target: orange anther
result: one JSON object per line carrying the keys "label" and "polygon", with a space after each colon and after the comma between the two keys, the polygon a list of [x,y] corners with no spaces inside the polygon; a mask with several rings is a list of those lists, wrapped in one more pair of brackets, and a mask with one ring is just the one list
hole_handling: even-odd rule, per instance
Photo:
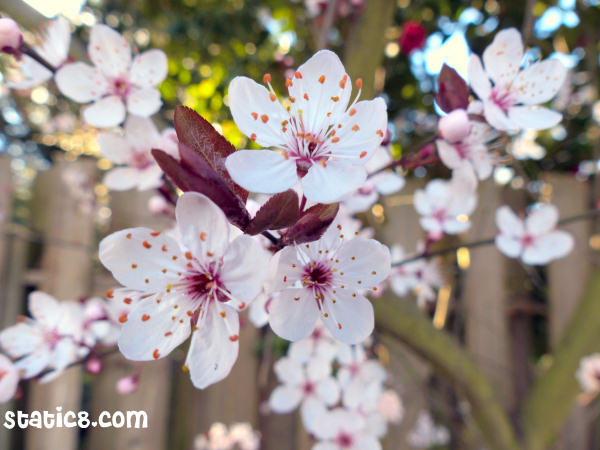
{"label": "orange anther", "polygon": [[256,141],[257,136],[256,135],[255,133],[252,133],[250,137],[250,138],[252,141]]}
{"label": "orange anther", "polygon": [[169,331],[170,332],[167,332],[163,335],[166,337],[171,336],[173,333]]}
{"label": "orange anther", "polygon": [[346,75],[344,75],[344,76],[340,82],[339,84],[340,88],[344,89],[347,81],[348,76]]}
{"label": "orange anther", "polygon": [[269,119],[268,115],[264,114],[262,116],[261,114],[261,119],[263,123],[267,123],[267,122]]}
{"label": "orange anther", "polygon": [[309,99],[309,97],[307,93],[304,93],[303,98],[304,96],[304,99],[308,101]]}
{"label": "orange anther", "polygon": [[160,235],[162,233],[159,231],[155,231],[150,233],[152,235],[150,236],[156,237]]}
{"label": "orange anther", "polygon": [[271,74],[267,73],[263,76],[263,82],[266,84],[270,83],[272,79]]}
{"label": "orange anther", "polygon": [[296,79],[297,78],[298,79],[302,79],[302,74],[298,71],[296,71],[294,75]]}
{"label": "orange anther", "polygon": [[258,118],[258,113],[254,112],[252,112],[251,115],[254,119],[255,120],[259,119]]}
{"label": "orange anther", "polygon": [[353,108],[349,111],[349,116],[352,116],[356,114],[356,110],[357,109]]}
{"label": "orange anther", "polygon": [[125,323],[128,319],[128,317],[127,313],[122,314],[119,318],[119,322],[121,323]]}
{"label": "orange anther", "polygon": [[191,253],[192,252],[189,251],[185,252],[185,255],[186,259],[191,260],[193,258]]}
{"label": "orange anther", "polygon": [[384,136],[384,134],[382,130],[377,130],[376,134],[383,138]]}
{"label": "orange anther", "polygon": [[325,81],[325,77],[326,79],[325,75],[321,75],[318,80],[322,85]]}
{"label": "orange anther", "polygon": [[131,264],[131,268],[134,269],[135,269],[139,266],[136,264]]}
{"label": "orange anther", "polygon": [[128,297],[126,298],[124,298],[123,302],[126,304],[130,304],[132,303],[132,299]]}
{"label": "orange anther", "polygon": [[293,86],[293,82],[292,79],[288,79],[286,78],[285,84],[288,88],[292,86]]}
{"label": "orange anther", "polygon": [[339,142],[340,138],[338,137],[333,137],[331,140],[332,143],[335,143]]}
{"label": "orange anther", "polygon": [[352,130],[354,131],[358,131],[360,129],[358,125],[356,124],[352,126]]}
{"label": "orange anther", "polygon": [[321,160],[320,163],[325,169],[327,166],[326,162],[325,160]]}
{"label": "orange anther", "polygon": [[337,96],[333,96],[332,95],[331,100],[335,102],[339,101],[339,97]]}
{"label": "orange anther", "polygon": [[274,100],[275,102],[277,98],[275,94],[274,93],[270,93],[269,96],[270,96],[270,100],[274,102]]}
{"label": "orange anther", "polygon": [[220,312],[221,317],[225,318],[226,317],[226,313],[223,311]]}
{"label": "orange anther", "polygon": [[160,358],[160,354],[158,349],[155,349],[152,355],[154,359],[158,359]]}
{"label": "orange anther", "polygon": [[141,318],[142,321],[144,322],[149,320],[150,318],[150,316],[146,314],[143,314]]}
{"label": "orange anther", "polygon": [[207,238],[207,234],[206,232],[202,232],[201,231],[200,236],[201,241],[205,242]]}
{"label": "orange anther", "polygon": [[145,248],[150,249],[152,246],[149,242],[145,241],[144,240],[142,244]]}
{"label": "orange anther", "polygon": [[358,78],[355,83],[357,88],[360,89],[362,89],[363,82],[362,78]]}
{"label": "orange anther", "polygon": [[132,235],[131,233],[128,233],[126,236],[127,239],[131,239]]}
{"label": "orange anther", "polygon": [[107,298],[112,299],[113,297],[113,291],[114,290],[111,289],[107,290],[106,295]]}
{"label": "orange anther", "polygon": [[367,153],[366,151],[362,151],[360,154],[360,158],[364,158],[367,154]]}
{"label": "orange anther", "polygon": [[238,309],[243,310],[246,306],[246,302],[242,302],[238,307]]}
{"label": "orange anther", "polygon": [[233,335],[229,337],[229,339],[231,342],[235,342],[238,341],[239,336],[237,335]]}

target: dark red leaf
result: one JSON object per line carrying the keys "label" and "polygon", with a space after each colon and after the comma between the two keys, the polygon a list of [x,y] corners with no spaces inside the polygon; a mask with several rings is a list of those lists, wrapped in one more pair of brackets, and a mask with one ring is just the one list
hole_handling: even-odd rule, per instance
{"label": "dark red leaf", "polygon": [[444,64],[438,78],[438,91],[435,99],[438,105],[444,112],[448,113],[456,109],[467,109],[469,101],[469,91],[466,83],[454,69]]}
{"label": "dark red leaf", "polygon": [[285,245],[290,245],[294,243],[300,243],[311,242],[319,239],[336,217],[339,207],[338,203],[332,204],[318,204],[308,209],[303,214],[294,226],[287,230],[283,237],[282,242]]}
{"label": "dark red leaf", "polygon": [[259,210],[254,218],[250,222],[245,230],[247,234],[255,235],[267,230],[276,230],[293,225],[298,218],[299,212],[299,201],[298,196],[295,191],[291,190],[286,191],[273,195]]}
{"label": "dark red leaf", "polygon": [[174,124],[178,139],[193,150],[201,155],[204,159],[225,182],[234,193],[245,203],[248,196],[248,192],[232,180],[225,166],[225,158],[235,151],[235,147],[216,130],[212,125],[196,112],[190,108],[183,106],[177,106],[175,110],[174,120]]}

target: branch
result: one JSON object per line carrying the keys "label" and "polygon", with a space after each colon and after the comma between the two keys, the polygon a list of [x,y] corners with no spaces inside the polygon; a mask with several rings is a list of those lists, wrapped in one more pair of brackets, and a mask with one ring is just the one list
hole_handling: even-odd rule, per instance
{"label": "branch", "polygon": [[499,402],[491,385],[465,350],[451,337],[447,333],[437,330],[412,304],[397,299],[393,300],[381,298],[374,302],[377,328],[384,333],[389,334],[399,340],[431,364],[438,373],[452,382],[470,404],[472,417],[482,433],[490,449],[499,450],[515,450],[519,449],[512,424]]}
{"label": "branch", "polygon": [[543,450],[551,448],[552,444],[576,402],[580,389],[574,378],[581,357],[600,350],[600,270],[596,270],[589,283],[577,310],[568,327],[561,342],[553,355],[551,367],[536,380],[531,391],[525,400],[521,411],[526,440],[526,449],[531,450]]}
{"label": "branch", "polygon": [[57,69],[40,55],[39,53],[25,42],[23,41],[21,45],[20,50],[23,54],[25,54],[29,56],[47,69],[53,73],[56,73]]}
{"label": "branch", "polygon": [[320,29],[317,40],[317,49],[323,49],[327,47],[328,36],[336,16],[337,10],[337,6],[338,0],[328,0],[326,10],[324,15],[323,22]]}

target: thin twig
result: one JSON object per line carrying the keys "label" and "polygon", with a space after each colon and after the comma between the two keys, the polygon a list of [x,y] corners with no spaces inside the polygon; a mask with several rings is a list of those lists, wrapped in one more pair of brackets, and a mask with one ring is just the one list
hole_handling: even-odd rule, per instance
{"label": "thin twig", "polygon": [[337,7],[337,0],[329,0],[327,4],[326,10],[324,16],[322,25],[317,38],[317,49],[323,49],[327,47],[328,36],[336,15]]}
{"label": "thin twig", "polygon": [[56,73],[57,69],[40,55],[36,50],[23,41],[21,45],[20,50],[22,53],[27,55],[53,73]]}

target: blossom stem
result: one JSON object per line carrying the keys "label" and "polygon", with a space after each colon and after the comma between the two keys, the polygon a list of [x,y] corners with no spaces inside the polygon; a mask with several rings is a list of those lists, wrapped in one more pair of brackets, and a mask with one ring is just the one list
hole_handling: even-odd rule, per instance
{"label": "blossom stem", "polygon": [[27,55],[53,73],[56,73],[57,69],[40,55],[30,46],[25,42],[23,41],[21,45],[20,50],[22,53]]}
{"label": "blossom stem", "polygon": [[[452,246],[437,250],[431,251],[425,251],[412,257],[404,259],[400,261],[392,263],[392,267],[397,267],[423,258],[427,258],[444,255],[445,254],[454,252],[461,248],[473,248],[481,246],[493,244],[495,240],[495,237],[491,237],[480,240]],[[593,209],[583,213],[565,218],[559,221],[557,225],[565,225],[574,222],[594,218],[600,214],[600,209]]]}
{"label": "blossom stem", "polygon": [[425,165],[432,164],[440,160],[438,156],[434,154],[432,155],[430,150],[425,148],[434,142],[436,137],[435,136],[429,137],[415,146],[415,150],[408,153],[400,158],[373,172],[368,175],[369,178],[387,170],[397,167],[401,167],[406,170],[411,169]]}
{"label": "blossom stem", "polygon": [[261,234],[269,240],[273,245],[277,247],[279,244],[279,239],[272,234],[268,231],[263,231]]}

